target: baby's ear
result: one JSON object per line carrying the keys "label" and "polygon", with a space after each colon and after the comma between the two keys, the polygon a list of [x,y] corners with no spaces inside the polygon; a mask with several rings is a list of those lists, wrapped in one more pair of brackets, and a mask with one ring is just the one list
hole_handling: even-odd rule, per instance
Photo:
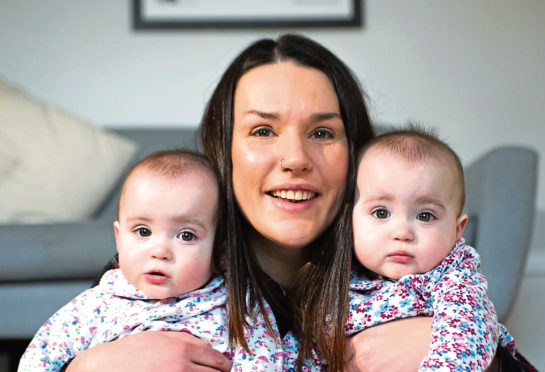
{"label": "baby's ear", "polygon": [[114,232],[116,240],[117,239],[119,231],[119,221],[115,221],[113,224]]}
{"label": "baby's ear", "polygon": [[466,226],[468,221],[468,217],[467,214],[463,214],[459,216],[456,223],[456,240],[458,240],[462,238],[463,232]]}

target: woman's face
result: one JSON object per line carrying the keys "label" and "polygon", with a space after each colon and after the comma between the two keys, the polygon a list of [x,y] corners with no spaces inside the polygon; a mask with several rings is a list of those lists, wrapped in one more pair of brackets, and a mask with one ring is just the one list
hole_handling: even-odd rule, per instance
{"label": "woman's face", "polygon": [[297,65],[292,62],[286,61],[257,67],[242,75],[235,92],[234,109],[234,123],[232,148],[233,184],[237,201],[245,217],[261,236],[274,244],[287,248],[302,248],[318,237],[330,224],[339,208],[345,187],[348,164],[348,152],[347,139],[336,94],[327,76],[317,69]]}

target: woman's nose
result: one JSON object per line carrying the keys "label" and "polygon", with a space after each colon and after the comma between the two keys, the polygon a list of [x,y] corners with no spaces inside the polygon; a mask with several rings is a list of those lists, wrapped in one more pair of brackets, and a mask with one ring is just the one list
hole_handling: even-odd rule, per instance
{"label": "woman's nose", "polygon": [[282,147],[279,153],[280,160],[279,161],[279,165],[283,171],[302,172],[312,169],[312,160],[309,151],[308,144],[306,144],[304,139],[300,135],[284,134],[285,138],[282,139]]}

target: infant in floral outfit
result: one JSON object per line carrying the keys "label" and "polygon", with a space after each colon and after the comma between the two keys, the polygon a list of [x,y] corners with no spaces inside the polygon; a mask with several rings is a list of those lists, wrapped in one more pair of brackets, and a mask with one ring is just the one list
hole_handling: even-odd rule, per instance
{"label": "infant in floral outfit", "polygon": [[353,334],[374,325],[391,320],[420,315],[433,316],[431,345],[420,365],[419,371],[483,371],[490,365],[498,343],[511,353],[515,352],[513,339],[498,321],[493,305],[487,296],[487,282],[480,269],[480,258],[475,249],[465,244],[462,235],[468,219],[462,212],[465,198],[463,169],[459,159],[452,149],[433,134],[415,127],[380,135],[365,147],[358,167],[356,198],[353,213],[354,247],[355,257],[366,268],[352,274],[347,334]]}
{"label": "infant in floral outfit", "polygon": [[107,271],[96,286],[85,291],[63,307],[41,326],[20,360],[19,371],[58,371],[80,352],[96,345],[118,339],[137,332],[159,330],[187,332],[210,343],[214,349],[221,351],[233,361],[233,370],[282,371],[282,348],[264,334],[266,329],[263,317],[259,314],[249,322],[248,341],[250,352],[238,347],[231,347],[228,341],[226,304],[227,292],[223,279],[214,274],[214,263],[219,262],[220,251],[214,243],[218,210],[218,191],[216,178],[206,158],[199,154],[182,150],[172,150],[153,153],[138,163],[129,173],[122,188],[119,204],[118,221],[113,222],[120,268]]}

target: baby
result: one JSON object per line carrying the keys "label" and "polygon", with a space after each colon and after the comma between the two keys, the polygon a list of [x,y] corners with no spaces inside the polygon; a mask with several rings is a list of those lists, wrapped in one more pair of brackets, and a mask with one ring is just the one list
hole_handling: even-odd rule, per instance
{"label": "baby", "polygon": [[462,235],[469,218],[462,211],[465,198],[463,169],[458,157],[451,148],[431,134],[415,128],[378,135],[363,151],[358,169],[356,197],[353,213],[354,248],[356,258],[365,268],[360,275],[352,274],[347,334],[352,334],[377,324],[391,320],[420,315],[433,316],[432,339],[426,358],[421,362],[419,371],[438,370],[454,370],[483,371],[491,364],[498,342],[514,355],[514,342],[505,328],[498,322],[493,305],[487,297],[487,282],[480,270],[480,258],[475,249],[465,244]]}
{"label": "baby", "polygon": [[214,244],[218,210],[218,191],[216,178],[208,162],[202,155],[182,150],[159,151],[143,159],[130,171],[124,183],[119,201],[118,221],[113,222],[120,268],[107,271],[97,286],[85,291],[63,307],[41,326],[20,360],[19,371],[58,371],[80,352],[96,345],[118,339],[137,332],[152,330],[184,331],[209,342],[213,348],[222,352],[233,361],[233,370],[282,371],[282,348],[269,337],[262,336],[266,329],[263,317],[258,313],[248,333],[247,342],[251,352],[238,347],[230,347],[228,340],[226,306],[227,291],[222,277],[214,275],[214,262],[219,262],[219,245]]}

